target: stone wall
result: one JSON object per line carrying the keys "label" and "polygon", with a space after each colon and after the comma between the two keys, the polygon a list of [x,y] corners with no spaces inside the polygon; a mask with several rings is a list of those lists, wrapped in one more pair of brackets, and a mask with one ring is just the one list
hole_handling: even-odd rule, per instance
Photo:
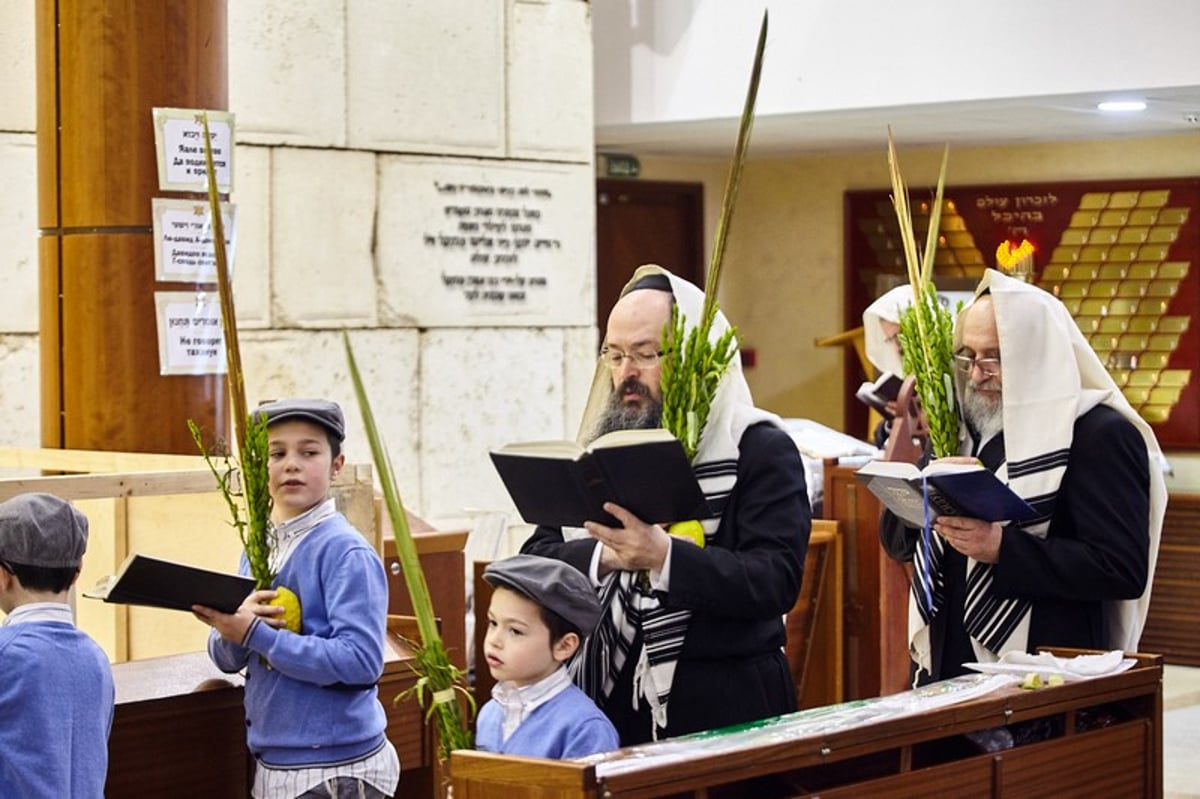
{"label": "stone wall", "polygon": [[[580,413],[595,351],[591,5],[576,0],[229,0],[229,106],[236,116],[235,180],[231,198],[238,206],[235,287],[249,403],[293,394],[338,399],[347,411],[349,459],[371,460],[344,360],[342,329],[348,330],[409,507],[442,524],[464,523],[475,511],[511,508],[486,454],[488,449],[515,439],[571,436]],[[33,3],[3,3],[0,7],[0,270],[5,286],[6,312],[0,320],[0,446],[38,446],[35,79]]]}

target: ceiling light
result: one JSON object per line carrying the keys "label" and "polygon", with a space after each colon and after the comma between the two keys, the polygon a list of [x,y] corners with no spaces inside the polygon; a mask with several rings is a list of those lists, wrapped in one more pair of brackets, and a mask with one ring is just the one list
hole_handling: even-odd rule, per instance
{"label": "ceiling light", "polygon": [[1146,102],[1138,100],[1120,100],[1116,101],[1105,101],[1097,104],[1097,109],[1103,112],[1123,113],[1144,111],[1146,108]]}

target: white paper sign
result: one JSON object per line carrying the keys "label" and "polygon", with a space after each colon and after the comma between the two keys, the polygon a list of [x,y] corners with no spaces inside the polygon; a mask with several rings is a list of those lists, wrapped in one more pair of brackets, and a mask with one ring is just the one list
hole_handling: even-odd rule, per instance
{"label": "white paper sign", "polygon": [[198,109],[154,108],[153,115],[160,191],[194,191],[207,192],[206,161],[203,139],[203,115],[207,114],[214,169],[219,192],[226,193],[232,191],[234,117],[232,113]]}
{"label": "white paper sign", "polygon": [[[152,206],[156,277],[160,281],[217,283],[216,261],[210,208],[208,203],[160,198],[152,198]],[[229,269],[232,274],[236,237],[236,206],[231,203],[220,203]]]}
{"label": "white paper sign", "polygon": [[215,292],[155,292],[155,298],[161,375],[187,375],[222,374],[226,372],[226,361],[219,298]]}

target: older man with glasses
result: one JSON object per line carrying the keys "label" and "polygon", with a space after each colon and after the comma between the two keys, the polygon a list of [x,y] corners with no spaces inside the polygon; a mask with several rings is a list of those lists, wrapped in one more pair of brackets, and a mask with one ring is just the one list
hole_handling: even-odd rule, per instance
{"label": "older man with glasses", "polygon": [[921,683],[967,672],[964,663],[994,661],[1007,651],[1032,651],[1048,646],[1136,650],[1146,612],[1166,495],[1159,446],[1147,423],[1134,412],[1060,301],[1043,290],[989,269],[977,290],[976,299],[958,318],[954,359],[964,431],[963,455],[978,459],[1039,511],[1038,519],[1020,525],[1001,520],[938,516],[928,539],[885,512],[879,529],[884,547],[894,559],[914,561],[914,585],[932,585],[930,595],[914,590],[910,603],[910,651]]}
{"label": "older man with glasses", "polygon": [[[589,521],[583,530],[538,527],[522,551],[563,559],[590,577],[606,610],[600,624],[584,643],[571,666],[573,678],[609,716],[625,745],[770,717],[795,709],[795,689],[782,648],[786,640],[783,617],[794,604],[800,587],[811,517],[801,461],[796,447],[777,417],[754,406],[736,354],[718,389],[692,465],[713,514],[692,523],[704,531],[695,539],[669,535],[670,523],[694,520],[639,519],[611,502],[605,508],[622,523],[615,528]],[[704,295],[698,288],[655,266],[640,268],[611,312],[580,436],[586,441],[611,430],[662,426],[662,334],[676,304],[690,326],[698,322]],[[718,311],[712,336],[719,336],[729,325]]]}

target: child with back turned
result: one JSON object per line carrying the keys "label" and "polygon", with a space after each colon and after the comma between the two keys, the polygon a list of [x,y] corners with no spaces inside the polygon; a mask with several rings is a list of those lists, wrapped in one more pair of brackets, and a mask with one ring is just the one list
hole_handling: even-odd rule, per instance
{"label": "child with back turned", "polygon": [[0,504],[0,610],[7,614],[0,626],[0,664],[4,665],[0,688],[0,797],[68,797],[90,799],[103,797],[108,765],[108,740],[114,714],[114,687],[111,667],[103,650],[74,624],[69,592],[80,572],[88,534],[88,519],[64,499],[45,493],[21,494]]}
{"label": "child with back turned", "polygon": [[[208,652],[218,667],[227,672],[246,671],[245,702],[248,745],[257,762],[253,792],[254,797],[391,797],[398,783],[400,766],[395,749],[385,736],[386,717],[375,688],[383,669],[388,591],[381,559],[366,539],[337,511],[328,489],[343,464],[344,419],[337,403],[314,399],[284,399],[262,405],[253,413],[268,422],[270,492],[273,502],[272,524],[276,539],[272,564],[277,586],[287,586],[299,596],[303,623],[298,635],[284,628],[283,608],[274,604],[276,590],[255,590],[233,615],[194,605],[193,613],[212,627]],[[250,571],[243,553],[241,572]]]}
{"label": "child with back turned", "polygon": [[492,676],[498,681],[477,719],[476,747],[483,751],[550,758],[575,758],[619,748],[616,730],[588,696],[571,682],[565,664],[599,620],[602,608],[586,576],[562,561],[531,555],[520,555],[489,564],[482,576],[494,589],[489,610],[484,652]]}

